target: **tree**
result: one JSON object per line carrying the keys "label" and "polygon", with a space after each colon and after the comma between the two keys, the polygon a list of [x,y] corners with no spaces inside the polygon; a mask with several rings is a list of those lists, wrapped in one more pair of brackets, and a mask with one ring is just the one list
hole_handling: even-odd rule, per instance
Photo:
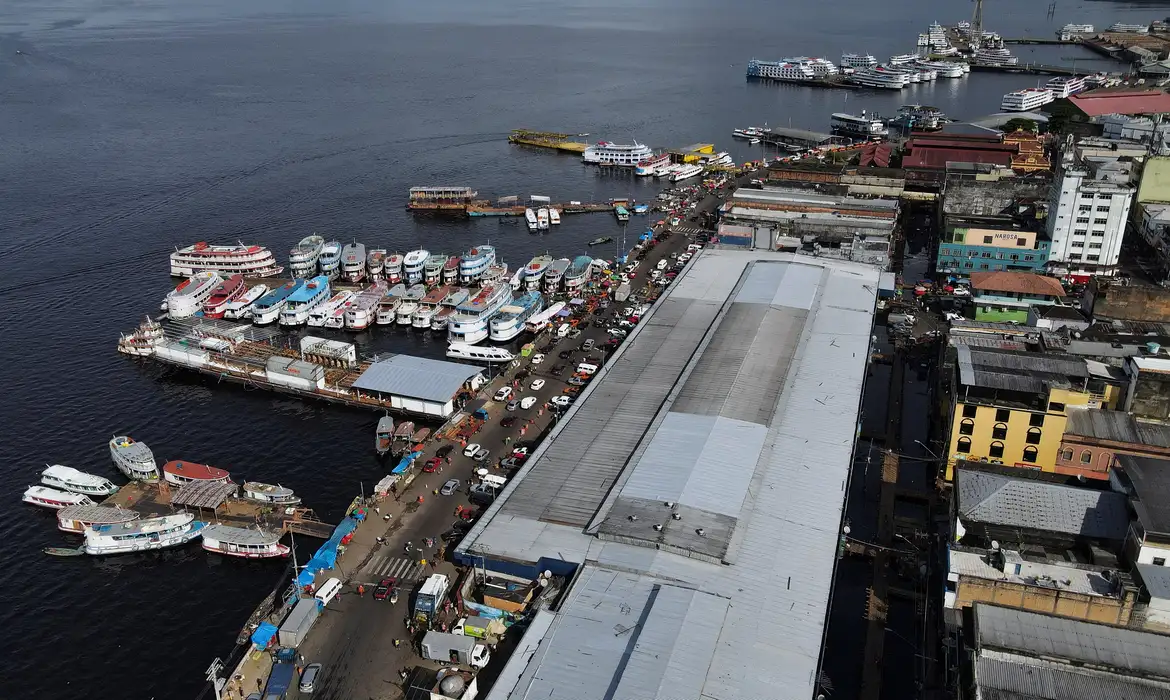
{"label": "tree", "polygon": [[1038,133],[1038,124],[1036,121],[1024,118],[1012,118],[1005,123],[1002,129],[1005,133],[1010,133],[1017,130],[1021,130],[1033,133]]}

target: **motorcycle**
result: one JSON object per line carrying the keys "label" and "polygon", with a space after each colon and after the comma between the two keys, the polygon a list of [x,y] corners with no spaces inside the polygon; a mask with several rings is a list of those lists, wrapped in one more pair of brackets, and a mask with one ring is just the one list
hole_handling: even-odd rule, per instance
{"label": "motorcycle", "polygon": [[399,592],[397,588],[393,588],[390,593],[389,600],[390,603],[393,604],[397,603],[399,596]]}

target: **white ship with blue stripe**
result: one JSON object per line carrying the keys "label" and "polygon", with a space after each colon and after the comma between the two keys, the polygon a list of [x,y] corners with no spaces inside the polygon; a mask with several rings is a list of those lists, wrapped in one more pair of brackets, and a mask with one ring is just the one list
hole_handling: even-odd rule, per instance
{"label": "white ship with blue stripe", "polygon": [[514,339],[525,329],[525,322],[543,309],[543,298],[539,292],[531,291],[521,295],[508,304],[502,307],[499,313],[490,320],[490,339],[497,342],[505,342]]}

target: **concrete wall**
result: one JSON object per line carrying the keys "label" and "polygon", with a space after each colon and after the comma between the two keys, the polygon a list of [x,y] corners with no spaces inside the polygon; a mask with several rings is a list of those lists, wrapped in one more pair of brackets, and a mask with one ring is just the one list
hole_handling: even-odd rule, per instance
{"label": "concrete wall", "polygon": [[1002,581],[960,576],[956,591],[955,608],[969,607],[976,602],[986,602],[1001,606],[1066,617],[1092,622],[1117,625],[1128,625],[1136,599],[1136,592],[1126,589],[1120,599],[1089,595]]}
{"label": "concrete wall", "polygon": [[1149,372],[1141,372],[1131,385],[1130,398],[1127,408],[1136,418],[1162,421],[1170,418],[1170,377]]}
{"label": "concrete wall", "polygon": [[1170,289],[1150,286],[1125,286],[1114,284],[1087,290],[1085,300],[1086,310],[1095,318],[1107,320],[1123,320],[1146,321],[1163,323],[1170,322]]}

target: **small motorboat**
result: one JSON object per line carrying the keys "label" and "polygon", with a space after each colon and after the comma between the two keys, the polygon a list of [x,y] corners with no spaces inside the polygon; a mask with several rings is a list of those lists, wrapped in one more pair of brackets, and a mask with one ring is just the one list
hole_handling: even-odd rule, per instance
{"label": "small motorboat", "polygon": [[45,554],[53,556],[63,557],[84,556],[86,552],[84,548],[80,546],[76,548],[52,547],[46,547],[42,550]]}
{"label": "small motorboat", "polygon": [[613,238],[608,236],[604,236],[593,240],[588,243],[589,246],[604,244],[610,242],[612,242]]}
{"label": "small motorboat", "polygon": [[394,435],[394,423],[392,418],[388,415],[380,418],[377,425],[376,434],[376,451],[379,456],[383,455],[390,451]]}
{"label": "small motorboat", "polygon": [[75,493],[42,486],[30,486],[23,494],[22,501],[30,504],[57,510],[76,505],[95,505],[94,501],[84,494]]}

